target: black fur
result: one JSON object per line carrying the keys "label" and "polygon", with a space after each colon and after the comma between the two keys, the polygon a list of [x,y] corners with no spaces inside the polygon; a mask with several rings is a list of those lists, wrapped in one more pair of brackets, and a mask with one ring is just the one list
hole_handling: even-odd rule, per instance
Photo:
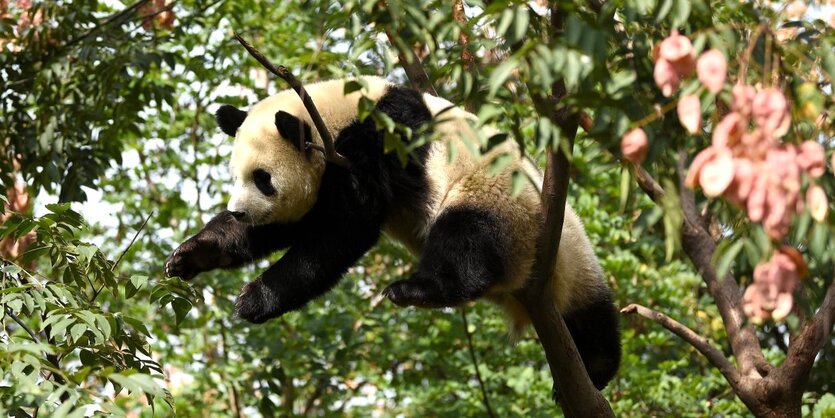
{"label": "black fur", "polygon": [[455,207],[445,210],[433,225],[429,233],[422,257],[415,272],[409,279],[397,281],[386,288],[383,293],[395,303],[402,306],[439,307],[454,306],[480,297],[491,287],[504,278],[510,252],[507,243],[505,228],[496,215],[482,209]]}
{"label": "black fur", "polygon": [[[427,145],[417,148],[406,166],[401,164],[396,155],[383,153],[383,137],[370,117],[362,122],[356,121],[342,130],[335,140],[335,148],[352,162],[350,171],[329,163],[324,172],[316,205],[299,222],[292,225],[264,227],[277,229],[272,239],[290,246],[288,252],[257,279],[245,287],[238,299],[236,309],[239,316],[253,322],[262,322],[298,308],[330,289],[347,270],[378,240],[384,221],[396,204],[409,206],[426,198],[427,188],[424,164],[428,149]],[[166,269],[168,275],[189,278],[200,272],[219,267],[232,267],[233,262],[220,262],[211,259],[229,258],[236,261],[242,258],[238,252],[255,259],[283,247],[270,242],[250,239],[238,226],[225,224],[237,220],[224,213],[205,226],[203,230],[176,250],[169,260]],[[432,118],[419,92],[394,86],[377,103],[376,110],[386,114],[396,122],[416,131]],[[248,249],[234,250],[230,248],[248,244]]]}
{"label": "black fur", "polygon": [[271,176],[269,172],[261,168],[253,170],[252,175],[253,182],[259,190],[262,193],[266,196],[271,196],[276,195],[277,191],[271,182]]}
{"label": "black fur", "polygon": [[238,128],[239,128],[246,118],[247,112],[238,109],[231,105],[222,105],[217,111],[215,115],[216,122],[222,131],[228,135],[234,137]]}
{"label": "black fur", "polygon": [[565,313],[564,319],[584,363],[586,370],[595,386],[599,389],[603,389],[616,373],[620,364],[621,352],[618,312],[608,292],[601,292],[600,298],[588,306]]}
{"label": "black fur", "polygon": [[292,143],[299,151],[307,150],[306,144],[312,141],[312,131],[310,126],[300,119],[284,111],[278,111],[275,116],[275,124],[281,136]]}

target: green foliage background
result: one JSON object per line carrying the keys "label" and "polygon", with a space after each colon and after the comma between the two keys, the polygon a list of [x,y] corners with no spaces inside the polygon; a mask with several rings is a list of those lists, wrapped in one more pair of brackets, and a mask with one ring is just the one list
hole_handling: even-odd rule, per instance
{"label": "green foliage background", "polygon": [[[22,52],[0,51],[0,178],[7,188],[19,177],[40,200],[34,215],[26,212],[0,226],[0,237],[37,231],[37,241],[21,259],[3,261],[0,301],[5,313],[0,343],[0,414],[79,417],[97,410],[113,415],[246,416],[485,416],[460,310],[401,309],[374,299],[385,285],[407,273],[414,261],[402,247],[384,240],[329,294],[300,311],[262,325],[251,325],[232,317],[237,291],[265,266],[205,274],[189,284],[163,279],[162,264],[169,253],[223,207],[230,186],[226,168],[231,142],[215,129],[212,112],[218,102],[245,106],[286,86],[274,80],[264,83],[263,71],[230,36],[237,30],[275,62],[289,67],[303,81],[372,73],[407,83],[388,35],[400,49],[419,43],[429,51],[423,63],[440,94],[459,104],[475,107],[483,121],[498,124],[513,134],[536,157],[561,135],[544,114],[552,81],[563,78],[570,92],[569,105],[592,110],[594,129],[579,134],[569,200],[584,222],[621,307],[633,301],[661,310],[724,346],[722,322],[698,275],[677,247],[674,210],[661,210],[638,191],[617,157],[617,140],[632,122],[654,113],[654,104],[666,102],[652,82],[651,46],[674,28],[698,34],[696,44],[717,46],[734,58],[747,46],[739,34],[762,21],[780,23],[773,10],[748,3],[669,0],[612,0],[597,15],[582,2],[567,2],[566,36],[554,40],[541,5],[516,1],[466,2],[470,22],[463,26],[452,19],[452,1],[351,0],[341,1],[178,0],[172,4],[178,19],[172,29],[143,29],[139,12],[118,14],[134,3],[90,0],[33,1],[32,16],[40,9],[46,23],[15,33],[18,9],[0,23],[0,39],[15,39]],[[624,360],[619,374],[604,392],[617,416],[748,415],[721,375],[688,345],[646,319],[623,318]],[[512,346],[498,309],[479,302],[465,309],[479,366],[495,416],[550,416],[561,413],[550,399],[551,379],[543,354],[532,332]],[[833,77],[835,35],[820,21],[803,21],[807,33],[784,52],[798,89],[812,66]],[[689,139],[673,116],[646,126],[653,145],[648,166],[660,179],[674,179],[676,149],[682,148],[692,155],[709,142],[709,135]],[[798,242],[820,235],[803,305],[814,310],[832,276],[832,226],[820,225],[795,235]],[[831,376],[835,375],[835,345],[828,343],[811,376],[805,412],[819,416],[835,411]],[[768,324],[759,330],[769,360],[781,361],[789,328]],[[460,31],[470,34],[470,49],[494,58],[471,69],[461,63]],[[760,252],[737,253],[729,256],[743,282]],[[730,225],[741,220],[738,211],[720,203],[709,203]],[[815,103],[832,112],[832,98],[813,91]],[[91,195],[98,199],[95,210],[80,204]],[[764,56],[765,46],[757,46],[754,59]],[[22,164],[19,172],[12,169],[13,156]],[[742,240],[755,235],[740,227]],[[34,339],[13,315],[34,332]],[[832,178],[825,186],[832,197]]]}

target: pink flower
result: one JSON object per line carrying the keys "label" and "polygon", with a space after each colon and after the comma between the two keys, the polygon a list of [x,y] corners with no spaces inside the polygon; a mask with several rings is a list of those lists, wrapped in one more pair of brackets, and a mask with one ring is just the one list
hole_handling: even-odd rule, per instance
{"label": "pink flower", "polygon": [[695,68],[695,55],[692,44],[688,38],[680,35],[676,30],[671,35],[658,44],[653,51],[653,56],[656,61],[654,69],[654,78],[656,83],[665,97],[670,97],[679,86],[682,79],[692,74]]}
{"label": "pink flower", "polygon": [[823,175],[825,171],[825,152],[823,146],[815,141],[811,140],[807,140],[802,143],[799,148],[799,153],[797,157],[797,163],[810,177],[817,178]]}
{"label": "pink flower", "polygon": [[711,197],[716,197],[722,194],[730,185],[734,178],[734,163],[732,154],[728,148],[718,148],[714,157],[703,164],[699,176],[699,183],[703,190],[705,195]]}
{"label": "pink flower", "polygon": [[727,62],[723,53],[717,49],[712,49],[700,55],[697,64],[697,73],[699,81],[712,93],[717,93],[721,91],[726,79],[727,73]]}
{"label": "pink flower", "polygon": [[673,65],[668,60],[659,59],[656,63],[654,69],[654,79],[657,85],[661,90],[662,94],[666,97],[670,97],[678,88],[681,82],[681,76],[676,71]]}
{"label": "pink flower", "polygon": [[701,122],[701,104],[698,95],[687,95],[680,99],[677,106],[677,113],[681,124],[689,133],[694,134],[700,132]]}
{"label": "pink flower", "polygon": [[753,116],[758,126],[764,130],[766,134],[769,134],[777,138],[782,137],[788,130],[790,122],[790,114],[787,100],[780,90],[773,88],[768,88],[759,92],[754,99],[753,104]]}
{"label": "pink flower", "polygon": [[691,41],[686,36],[681,36],[675,29],[672,34],[661,42],[658,48],[658,56],[659,60],[665,60],[671,63],[674,67],[677,73],[684,77],[689,76],[694,71],[695,55]]}
{"label": "pink flower", "polygon": [[699,181],[699,176],[704,165],[709,161],[715,157],[717,148],[712,147],[708,147],[699,152],[691,163],[686,177],[684,181],[685,186],[692,188],[695,188]]}
{"label": "pink flower", "polygon": [[753,321],[759,323],[767,319],[783,320],[792,311],[793,299],[792,293],[801,276],[806,273],[806,265],[798,251],[793,248],[784,246],[774,252],[770,260],[755,267],[753,283],[747,288],[743,296],[743,310]]}
{"label": "pink flower", "polygon": [[636,128],[624,135],[621,141],[621,150],[624,158],[636,164],[641,164],[645,160],[648,148],[648,139],[642,128]]}
{"label": "pink flower", "polygon": [[766,203],[766,199],[768,188],[768,176],[760,174],[755,178],[746,203],[746,209],[750,220],[756,222],[760,221],[765,217]]}
{"label": "pink flower", "polygon": [[825,222],[828,212],[828,206],[829,204],[828,199],[823,189],[817,185],[812,185],[807,189],[806,198],[806,205],[807,205],[812,218],[818,222]]}
{"label": "pink flower", "polygon": [[744,120],[740,114],[733,112],[731,112],[723,118],[723,120],[718,123],[714,129],[712,137],[712,145],[718,147],[729,147],[735,145],[742,136],[745,130]]}
{"label": "pink flower", "polygon": [[754,180],[757,175],[757,170],[750,160],[745,158],[735,158],[734,161],[735,172],[733,181],[724,194],[724,197],[733,202],[739,204],[743,204],[747,199],[753,187]]}
{"label": "pink flower", "polygon": [[746,117],[750,116],[752,112],[754,98],[756,97],[756,90],[751,86],[740,84],[736,84],[732,89],[732,102],[731,106],[732,110]]}

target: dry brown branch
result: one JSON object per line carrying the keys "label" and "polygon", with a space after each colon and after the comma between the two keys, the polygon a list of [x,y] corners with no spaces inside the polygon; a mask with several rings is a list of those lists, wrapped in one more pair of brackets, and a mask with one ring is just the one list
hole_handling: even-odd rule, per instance
{"label": "dry brown branch", "polygon": [[[333,138],[311,98],[307,93],[302,83],[296,79],[290,71],[285,67],[280,65],[277,67],[270,62],[260,51],[252,46],[237,33],[233,36],[259,63],[271,72],[286,81],[300,97],[316,128],[323,142],[324,149],[323,149],[326,160],[344,168],[350,168],[351,164],[349,160],[336,151]],[[318,150],[319,148],[312,146],[311,147]]]}

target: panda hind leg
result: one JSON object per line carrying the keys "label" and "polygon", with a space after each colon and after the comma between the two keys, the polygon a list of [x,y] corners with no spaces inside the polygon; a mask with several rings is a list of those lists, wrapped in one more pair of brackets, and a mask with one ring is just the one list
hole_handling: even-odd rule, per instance
{"label": "panda hind leg", "polygon": [[392,283],[382,293],[399,306],[414,306],[430,308],[455,306],[481,297],[492,287],[504,278],[507,265],[508,243],[505,227],[497,217],[484,209],[458,206],[446,209],[432,226],[428,235],[422,256],[415,271],[409,278]]}
{"label": "panda hind leg", "polygon": [[[615,376],[619,368],[621,357],[621,350],[619,326],[619,317],[617,309],[613,303],[612,294],[608,291],[601,291],[601,294],[586,306],[567,312],[564,316],[565,323],[574,341],[591,381],[597,389],[602,390]],[[554,386],[553,395],[555,401],[559,401],[559,393]]]}

